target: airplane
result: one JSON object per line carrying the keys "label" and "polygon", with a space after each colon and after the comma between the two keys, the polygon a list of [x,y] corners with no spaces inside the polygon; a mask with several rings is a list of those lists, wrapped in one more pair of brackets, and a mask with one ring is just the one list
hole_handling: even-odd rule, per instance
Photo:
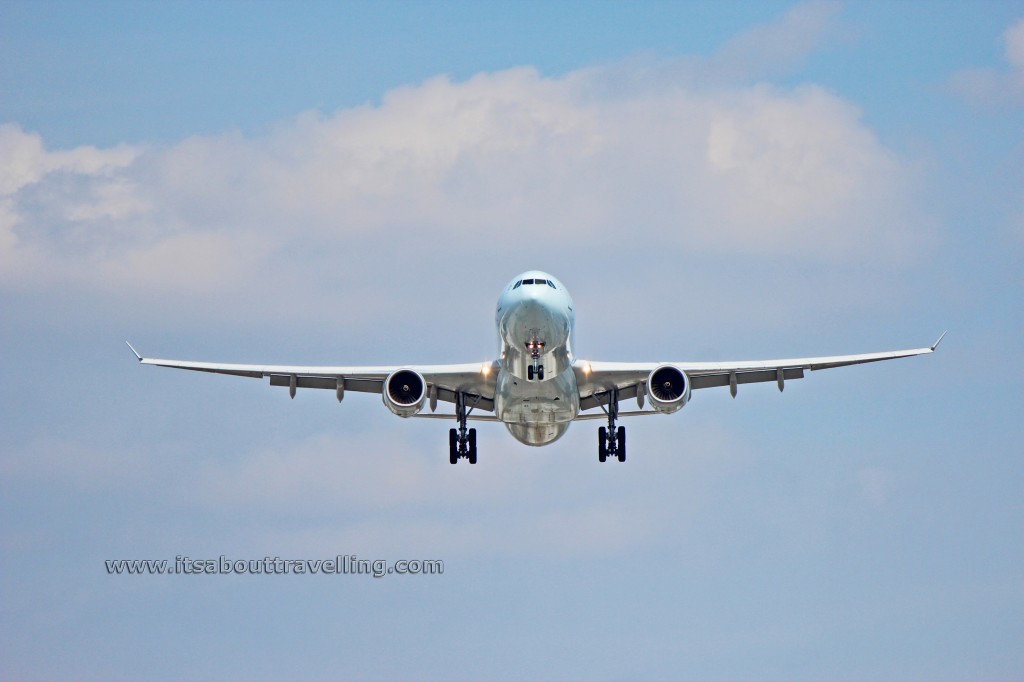
{"label": "airplane", "polygon": [[[500,357],[485,363],[385,366],[306,366],[225,364],[144,358],[128,343],[140,364],[257,378],[268,378],[271,386],[287,386],[292,399],[299,387],[333,390],[339,403],[348,391],[380,394],[387,409],[397,416],[455,420],[458,426],[449,430],[449,458],[452,465],[462,458],[477,463],[477,429],[466,427],[469,421],[502,422],[516,440],[530,446],[544,446],[559,440],[574,420],[607,420],[607,425],[598,428],[598,461],[626,461],[626,428],[617,424],[619,417],[676,413],[688,403],[694,390],[728,386],[734,399],[740,384],[775,381],[781,392],[787,380],[804,378],[804,372],[934,353],[946,332],[930,347],[877,353],[759,361],[702,362],[601,362],[576,358],[573,351],[575,318],[574,303],[562,281],[545,272],[534,270],[522,273],[508,283],[498,299],[495,320],[500,341]],[[438,402],[452,403],[454,414],[436,413]],[[620,410],[621,401],[636,399],[637,410]]]}

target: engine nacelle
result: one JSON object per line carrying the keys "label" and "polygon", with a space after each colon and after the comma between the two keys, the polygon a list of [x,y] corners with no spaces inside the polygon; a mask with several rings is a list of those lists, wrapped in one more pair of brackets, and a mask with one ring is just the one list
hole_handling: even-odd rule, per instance
{"label": "engine nacelle", "polygon": [[646,384],[646,394],[653,408],[659,412],[666,413],[673,413],[682,408],[690,400],[691,390],[689,379],[683,371],[672,365],[661,365],[653,370],[648,377]]}
{"label": "engine nacelle", "polygon": [[420,412],[424,406],[427,393],[427,385],[422,375],[414,370],[406,369],[400,369],[391,373],[383,383],[382,399],[385,406],[394,414],[401,417],[410,417]]}

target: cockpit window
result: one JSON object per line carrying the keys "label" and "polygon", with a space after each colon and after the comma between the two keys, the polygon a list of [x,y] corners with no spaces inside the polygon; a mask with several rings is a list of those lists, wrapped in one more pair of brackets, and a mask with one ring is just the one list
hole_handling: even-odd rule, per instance
{"label": "cockpit window", "polygon": [[518,280],[512,288],[513,290],[519,288],[523,282],[520,280],[519,282]]}
{"label": "cockpit window", "polygon": [[553,289],[557,289],[557,288],[553,282],[554,281],[548,280],[547,282],[548,286],[552,288]]}
{"label": "cockpit window", "polygon": [[525,279],[521,282],[525,285],[530,285],[534,284],[534,279]]}
{"label": "cockpit window", "polygon": [[547,283],[548,282],[544,279],[536,279],[535,282],[538,285],[543,285]]}

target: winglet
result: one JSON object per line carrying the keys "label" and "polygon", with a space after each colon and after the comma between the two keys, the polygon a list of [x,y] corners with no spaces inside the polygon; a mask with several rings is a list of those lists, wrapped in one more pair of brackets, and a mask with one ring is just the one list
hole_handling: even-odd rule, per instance
{"label": "winglet", "polygon": [[945,330],[940,336],[932,346],[930,347],[932,351],[935,351],[938,346],[946,334],[948,330]]}
{"label": "winglet", "polygon": [[126,343],[133,353],[136,356],[137,360],[141,362],[143,358],[126,339]]}

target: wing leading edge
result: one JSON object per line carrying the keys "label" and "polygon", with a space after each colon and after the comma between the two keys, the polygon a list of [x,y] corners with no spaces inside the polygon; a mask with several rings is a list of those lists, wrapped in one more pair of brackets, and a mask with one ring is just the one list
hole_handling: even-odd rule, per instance
{"label": "wing leading edge", "polygon": [[651,371],[663,365],[672,365],[685,372],[690,381],[692,390],[714,387],[729,386],[734,397],[739,384],[766,382],[776,382],[781,392],[786,380],[803,378],[804,372],[929,354],[935,351],[944,336],[945,332],[930,347],[876,353],[758,361],[634,363],[575,361],[573,365],[581,397],[580,410],[592,409],[607,403],[609,392],[617,388],[619,400],[635,398],[645,390],[645,383]]}

